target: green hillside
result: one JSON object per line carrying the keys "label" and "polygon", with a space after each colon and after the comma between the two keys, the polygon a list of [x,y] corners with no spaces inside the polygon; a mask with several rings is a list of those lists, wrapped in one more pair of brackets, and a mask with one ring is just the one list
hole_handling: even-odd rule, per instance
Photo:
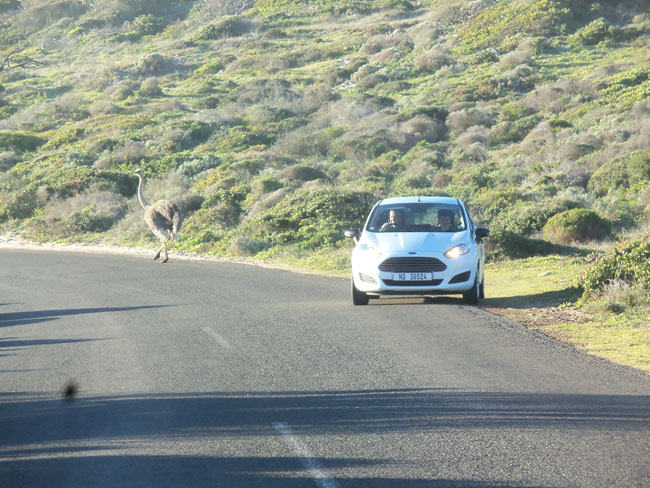
{"label": "green hillside", "polygon": [[468,202],[476,220],[492,229],[492,258],[517,258],[548,253],[581,253],[587,247],[605,250],[621,237],[635,242],[646,238],[650,214],[650,16],[646,1],[515,0],[511,1],[407,0],[190,0],[2,0],[0,8],[0,232],[32,240],[62,242],[90,241],[118,245],[153,244],[135,196],[135,167],[144,168],[148,200],[166,197],[177,202],[186,218],[176,250],[224,256],[317,259],[335,269],[345,269],[350,243],[343,240],[343,229],[362,224],[369,207],[380,197],[405,194],[452,195]]}

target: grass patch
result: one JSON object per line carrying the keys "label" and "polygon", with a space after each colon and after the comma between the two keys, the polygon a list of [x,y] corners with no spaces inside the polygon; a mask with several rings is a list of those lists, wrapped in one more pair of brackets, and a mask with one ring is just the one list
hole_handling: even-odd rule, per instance
{"label": "grass patch", "polygon": [[650,372],[650,324],[650,310],[645,310],[645,322],[633,320],[623,322],[613,318],[603,321],[590,321],[582,323],[570,323],[547,326],[542,329],[592,354],[605,358],[614,362]]}
{"label": "grass patch", "polygon": [[574,303],[582,296],[577,285],[577,275],[582,268],[577,259],[564,256],[547,256],[514,260],[503,261],[486,264],[486,297],[484,304],[486,308],[509,309],[517,309],[555,307],[568,303]]}
{"label": "grass patch", "polygon": [[578,284],[579,277],[584,273],[585,266],[582,259],[564,256],[547,256],[517,260],[509,260],[486,265],[486,298],[481,305],[488,311],[520,322],[590,353],[614,362],[650,372],[650,302],[638,303],[633,307],[618,309],[612,307],[613,297],[607,297],[579,308],[577,303],[583,293]]}

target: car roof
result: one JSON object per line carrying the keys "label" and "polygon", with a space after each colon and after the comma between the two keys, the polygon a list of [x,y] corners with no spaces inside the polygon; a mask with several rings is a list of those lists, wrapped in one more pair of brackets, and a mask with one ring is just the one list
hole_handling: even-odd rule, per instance
{"label": "car roof", "polygon": [[438,203],[443,204],[458,205],[459,200],[455,198],[448,197],[430,196],[411,196],[407,197],[393,197],[384,199],[379,203],[382,205],[388,204],[413,203]]}

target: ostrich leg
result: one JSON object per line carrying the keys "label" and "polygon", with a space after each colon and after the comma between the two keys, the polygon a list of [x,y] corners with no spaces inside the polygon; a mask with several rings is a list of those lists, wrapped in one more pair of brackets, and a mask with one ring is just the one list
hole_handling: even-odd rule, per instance
{"label": "ostrich leg", "polygon": [[153,258],[153,260],[157,260],[160,256],[162,250],[165,245],[164,241],[163,243],[158,249],[156,253]]}
{"label": "ostrich leg", "polygon": [[168,242],[164,241],[162,246],[163,254],[163,259],[161,259],[160,263],[166,263],[168,260],[168,255],[166,243]]}

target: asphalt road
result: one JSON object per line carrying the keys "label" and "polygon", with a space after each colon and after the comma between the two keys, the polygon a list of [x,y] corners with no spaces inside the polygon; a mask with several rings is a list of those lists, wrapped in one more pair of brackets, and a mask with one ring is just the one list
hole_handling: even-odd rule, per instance
{"label": "asphalt road", "polygon": [[[650,487],[650,377],[588,356],[541,335],[450,298],[379,300],[364,308],[351,306],[348,281],[238,264],[172,259],[165,266],[140,257],[0,250],[0,487],[327,487]],[[63,389],[72,382],[77,393],[66,400]]]}

